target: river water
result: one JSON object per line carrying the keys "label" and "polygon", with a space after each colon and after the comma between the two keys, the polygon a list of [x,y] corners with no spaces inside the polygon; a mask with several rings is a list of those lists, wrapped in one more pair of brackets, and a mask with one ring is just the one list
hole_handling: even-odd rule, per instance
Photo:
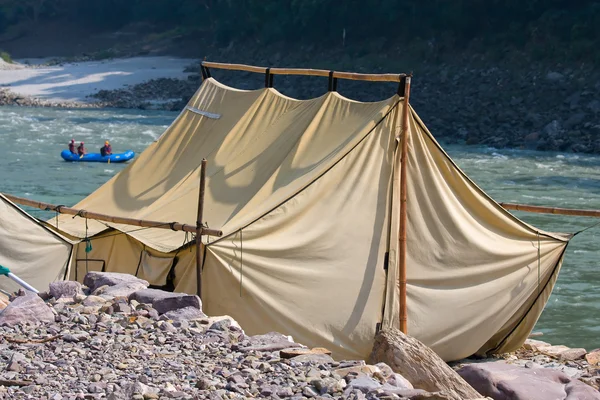
{"label": "river water", "polygon": [[[68,110],[2,107],[0,111],[1,138],[0,153],[0,191],[56,204],[74,205],[126,166],[119,164],[73,163],[63,162],[59,155],[71,138],[84,142],[89,152],[98,152],[105,139],[110,140],[115,153],[130,149],[138,153],[142,151],[165,130],[178,114],[171,112],[128,110]],[[600,209],[600,156],[567,154],[449,145],[445,149],[457,163],[477,184],[498,201],[567,207]],[[600,252],[600,226],[576,236],[569,245],[557,285],[535,329],[544,333],[542,339],[552,343],[584,347],[590,350],[600,346],[600,269],[598,263]],[[576,232],[597,222],[590,218],[515,213],[523,220],[545,230],[561,232]],[[38,210],[31,213],[39,217],[52,216]]]}

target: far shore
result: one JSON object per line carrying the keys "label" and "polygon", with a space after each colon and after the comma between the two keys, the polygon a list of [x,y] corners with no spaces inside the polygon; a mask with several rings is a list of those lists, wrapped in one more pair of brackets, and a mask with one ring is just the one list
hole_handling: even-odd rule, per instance
{"label": "far shore", "polygon": [[98,61],[91,61],[63,63],[54,65],[48,65],[49,59],[25,59],[15,60],[15,64],[8,64],[0,61],[0,89],[7,90],[14,96],[37,100],[47,105],[72,103],[84,105],[88,104],[92,106],[99,101],[91,96],[103,90],[111,91],[125,88],[160,78],[187,79],[191,73],[183,71],[199,60],[162,56],[149,57],[117,58]]}

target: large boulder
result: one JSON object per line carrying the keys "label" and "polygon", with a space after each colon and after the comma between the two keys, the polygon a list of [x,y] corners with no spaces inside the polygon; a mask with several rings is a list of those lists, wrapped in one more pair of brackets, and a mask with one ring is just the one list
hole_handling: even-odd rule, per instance
{"label": "large boulder", "polygon": [[67,297],[71,298],[78,294],[83,294],[82,286],[79,282],[75,281],[59,281],[50,283],[49,288],[49,292],[50,296],[56,299],[59,299],[63,297]]}
{"label": "large boulder", "polygon": [[140,303],[151,304],[155,310],[156,309],[159,314],[163,314],[172,311],[184,308],[191,307],[201,310],[201,301],[199,297],[195,295],[190,295],[183,293],[178,293],[168,292],[156,289],[144,289],[133,293],[129,296],[129,300],[135,300]]}
{"label": "large boulder", "polygon": [[570,378],[562,372],[545,368],[529,368],[508,364],[502,360],[496,362],[472,364],[462,367],[458,372],[467,382],[483,395],[488,396],[496,400],[600,400],[600,392],[582,382]]}
{"label": "large boulder", "polygon": [[150,284],[146,281],[129,274],[110,272],[97,272],[93,271],[87,273],[84,278],[84,283],[92,292],[102,286],[109,286],[109,287],[126,284],[136,284],[141,287],[147,288]]}
{"label": "large boulder", "polygon": [[0,326],[5,325],[15,325],[23,323],[50,322],[55,322],[55,315],[51,308],[36,294],[29,292],[24,295],[16,297],[0,314]]}
{"label": "large boulder", "polygon": [[382,362],[386,364],[409,381],[417,389],[421,389],[431,392],[443,392],[448,399],[459,400],[481,399],[481,395],[466,382],[454,371],[432,350],[413,337],[408,336],[397,329],[392,328],[378,332],[369,361],[370,365]]}

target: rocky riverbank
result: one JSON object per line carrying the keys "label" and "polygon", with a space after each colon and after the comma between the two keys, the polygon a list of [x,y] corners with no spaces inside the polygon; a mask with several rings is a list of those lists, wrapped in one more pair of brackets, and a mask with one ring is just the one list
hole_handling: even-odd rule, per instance
{"label": "rocky riverbank", "polygon": [[361,360],[335,361],[326,349],[309,349],[278,333],[250,336],[230,317],[208,317],[202,313],[198,296],[174,294],[146,288],[149,284],[130,275],[90,273],[85,278],[86,288],[75,282],[58,282],[51,285],[49,292],[41,297],[30,293],[15,297],[0,315],[0,359],[6,366],[0,374],[0,397],[28,399],[141,399],[321,398],[374,399],[378,398],[403,399],[442,399],[435,394],[413,389],[411,384],[384,364],[368,365]]}
{"label": "rocky riverbank", "polygon": [[[600,110],[600,73],[591,67],[583,66],[577,69],[561,68],[550,69],[537,65],[520,69],[496,67],[464,67],[453,65],[423,66],[414,74],[411,98],[411,103],[434,135],[445,142],[453,143],[486,145],[497,148],[517,148],[548,151],[600,153],[600,125],[598,121]],[[179,110],[193,94],[201,82],[197,73],[184,80],[158,80],[120,90],[99,92],[92,97],[112,106],[130,108],[156,108]],[[274,87],[288,96],[303,99],[321,96],[326,90],[326,83],[309,78],[277,76]],[[340,81],[339,92],[353,99],[372,101],[384,99],[392,95],[396,89],[393,85]],[[244,89],[258,88],[262,86],[261,77],[254,74],[213,71],[213,76],[231,86]],[[369,72],[391,72],[381,67],[367,70]]]}
{"label": "rocky riverbank", "polygon": [[[454,143],[486,145],[497,148],[505,147],[567,152],[600,153],[600,125],[597,121],[600,111],[600,73],[593,66],[583,65],[573,67],[479,61],[464,60],[451,64],[420,64],[414,72],[411,103],[434,135],[445,142]],[[161,78],[161,59],[155,67],[150,64],[144,72],[109,72],[110,77],[130,75],[137,78],[129,85],[109,85],[103,80],[90,84],[86,97],[76,101],[49,101],[34,95],[20,93],[9,86],[2,89],[0,96],[0,105],[59,107],[110,107],[148,109],[180,110],[200,85],[199,64],[187,64],[177,73],[172,62]],[[289,96],[301,99],[318,97],[326,92],[327,80],[317,78],[277,76],[274,83],[276,89]],[[392,84],[340,81],[337,86],[341,94],[357,100],[374,101],[390,97],[398,89]],[[285,61],[279,53],[265,59],[265,54],[235,56],[225,48],[218,55],[219,61],[244,62],[257,65],[296,66],[313,66],[305,53]],[[380,60],[380,64],[365,59],[356,61],[332,62],[332,68],[362,72],[392,72],[405,70],[392,60]],[[213,71],[213,76],[226,84],[243,89],[255,89],[263,86],[264,80],[259,74],[225,71]],[[73,64],[65,64],[58,60],[47,61],[44,67],[61,68],[68,74],[69,68],[79,68],[78,75],[87,74],[83,65],[100,64],[112,71],[111,63],[118,63],[126,68],[127,59],[88,61],[82,59]],[[19,73],[14,66],[5,66],[6,73]],[[42,66],[30,65],[23,68],[38,69]],[[144,74],[155,78],[141,79]]]}
{"label": "rocky riverbank", "polygon": [[[0,362],[5,366],[0,373],[0,398],[61,400],[65,399],[220,399],[243,398],[299,399],[303,398],[386,399],[458,399],[451,393],[426,391],[418,388],[384,363],[368,364],[361,360],[334,360],[324,348],[309,349],[287,336],[274,332],[250,337],[230,316],[210,317],[203,314],[198,296],[170,293],[147,288],[148,283],[130,275],[109,273],[89,273],[84,280],[85,287],[76,282],[58,282],[51,284],[49,291],[38,295],[22,292],[14,296],[0,315]],[[511,370],[521,384],[535,382],[555,392],[562,390],[563,396],[555,399],[600,399],[598,388],[600,353],[555,347],[531,340],[521,351],[505,357]],[[515,386],[510,382],[499,383],[507,373],[482,372],[491,365],[498,369],[498,362],[491,363],[480,360],[464,360],[453,365],[459,374],[482,393],[495,399],[522,400],[549,399]],[[540,374],[541,370],[552,371],[550,378]],[[535,379],[527,375],[527,371],[537,372]],[[393,357],[396,364],[404,362]]]}

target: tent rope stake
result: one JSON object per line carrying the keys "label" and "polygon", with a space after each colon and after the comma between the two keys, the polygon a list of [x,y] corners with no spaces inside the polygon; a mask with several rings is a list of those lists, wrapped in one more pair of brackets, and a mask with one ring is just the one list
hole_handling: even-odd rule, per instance
{"label": "tent rope stake", "polygon": [[[79,216],[83,218],[115,223],[149,228],[168,229],[193,233],[197,233],[197,226],[175,222],[162,222],[113,216],[89,211],[62,206],[58,206],[47,203],[32,200],[7,194],[3,194],[6,198],[14,203],[50,211],[55,211],[59,213],[64,214]],[[219,237],[222,236],[222,230],[213,229],[201,227],[202,235],[215,236]]]}
{"label": "tent rope stake", "polygon": [[409,101],[411,77],[406,75],[405,79],[403,108],[402,113],[402,129],[400,179],[400,215],[398,263],[399,269],[399,290],[400,316],[399,314],[400,330],[407,335],[407,283],[406,260],[407,238],[407,166],[409,131],[408,127],[409,109]]}

